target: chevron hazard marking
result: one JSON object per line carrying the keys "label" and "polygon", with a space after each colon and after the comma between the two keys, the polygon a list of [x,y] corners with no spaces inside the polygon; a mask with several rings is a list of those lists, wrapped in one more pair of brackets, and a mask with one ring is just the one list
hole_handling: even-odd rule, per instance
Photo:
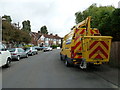
{"label": "chevron hazard marking", "polygon": [[108,55],[99,45],[89,56],[90,59],[96,52],[100,50],[107,59],[108,57]]}

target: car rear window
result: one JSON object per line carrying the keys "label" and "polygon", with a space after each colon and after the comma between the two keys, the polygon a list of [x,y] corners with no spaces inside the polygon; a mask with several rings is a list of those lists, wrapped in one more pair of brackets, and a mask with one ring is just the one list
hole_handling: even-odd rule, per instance
{"label": "car rear window", "polygon": [[30,50],[30,48],[26,48],[25,50]]}
{"label": "car rear window", "polygon": [[13,49],[7,49],[11,52],[15,52],[15,48],[11,48]]}

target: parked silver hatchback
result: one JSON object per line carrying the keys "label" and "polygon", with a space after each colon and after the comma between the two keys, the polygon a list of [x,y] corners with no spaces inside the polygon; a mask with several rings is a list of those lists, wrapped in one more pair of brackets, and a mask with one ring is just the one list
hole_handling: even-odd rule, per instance
{"label": "parked silver hatchback", "polygon": [[25,49],[25,50],[28,55],[32,55],[32,56],[36,54],[38,54],[38,50],[36,49],[34,48],[36,47],[29,47]]}
{"label": "parked silver hatchback", "polygon": [[28,54],[26,53],[24,49],[20,48],[12,48],[7,50],[11,51],[10,52],[13,60],[14,59],[20,60],[23,56],[24,57],[28,58]]}

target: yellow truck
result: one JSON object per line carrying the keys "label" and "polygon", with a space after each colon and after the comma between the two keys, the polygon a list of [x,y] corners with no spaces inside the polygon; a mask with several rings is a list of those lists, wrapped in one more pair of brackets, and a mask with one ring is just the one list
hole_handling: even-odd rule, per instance
{"label": "yellow truck", "polygon": [[98,29],[94,28],[90,28],[90,21],[91,17],[90,16],[86,18],[86,19],[75,26],[74,27],[68,34],[64,36],[62,43],[62,48],[60,54],[60,59],[64,61],[66,66],[75,65],[79,65],[79,67],[83,69],[87,68],[87,66],[92,64],[93,65],[99,65],[104,63],[109,62],[110,52],[111,43],[112,37],[110,36],[101,36],[101,35]]}

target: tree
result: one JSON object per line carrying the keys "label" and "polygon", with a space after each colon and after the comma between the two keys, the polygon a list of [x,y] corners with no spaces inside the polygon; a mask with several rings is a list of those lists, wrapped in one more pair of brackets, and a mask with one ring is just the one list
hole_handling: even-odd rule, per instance
{"label": "tree", "polygon": [[9,22],[5,21],[3,21],[2,24],[2,36],[3,36],[2,40],[7,42],[8,43],[19,44],[23,42],[25,43],[29,43],[31,41],[31,37],[30,37],[29,33],[26,32],[18,29],[10,24]]}
{"label": "tree", "polygon": [[120,8],[118,8],[114,10],[111,16],[111,28],[112,32],[111,33],[114,38],[112,39],[115,41],[120,41]]}
{"label": "tree", "polygon": [[43,34],[48,34],[48,31],[46,26],[42,26],[40,29],[40,32]]}
{"label": "tree", "polygon": [[120,33],[120,28],[119,30],[120,26],[120,9],[116,9],[112,6],[103,6],[97,7],[97,6],[96,4],[92,4],[92,5],[82,12],[77,12],[75,13],[76,19],[75,18],[76,24],[77,24],[85,19],[89,16],[93,17],[91,19],[91,27],[93,28],[97,28],[99,29],[101,34],[104,36],[112,36],[114,41],[120,41],[120,37],[119,39]]}
{"label": "tree", "polygon": [[22,23],[23,27],[22,30],[27,32],[31,32],[31,28],[30,21],[28,19],[27,21],[23,21]]}
{"label": "tree", "polygon": [[12,36],[14,35],[14,28],[10,23],[6,21],[2,21],[2,40],[6,41],[7,42],[11,42],[13,38]]}
{"label": "tree", "polygon": [[5,16],[2,16],[2,18],[6,19],[7,22],[11,23],[12,21],[11,17],[7,15],[3,15]]}

